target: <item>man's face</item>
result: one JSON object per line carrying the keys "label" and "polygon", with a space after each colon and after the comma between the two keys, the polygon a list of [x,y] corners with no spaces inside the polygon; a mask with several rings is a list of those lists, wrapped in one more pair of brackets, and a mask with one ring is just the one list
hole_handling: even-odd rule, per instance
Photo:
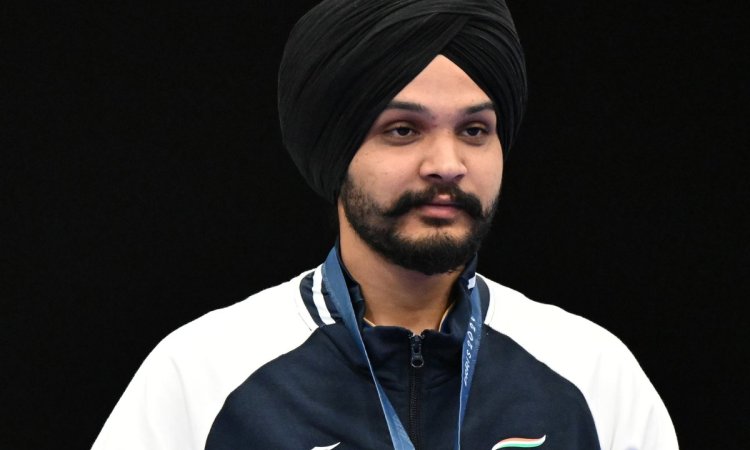
{"label": "man's face", "polygon": [[400,92],[376,120],[364,142],[352,160],[339,197],[339,203],[348,222],[362,240],[389,260],[406,268],[427,274],[444,273],[460,268],[473,255],[490,226],[500,188],[503,165],[501,144],[496,133],[496,116],[490,98],[457,66],[441,54]]}

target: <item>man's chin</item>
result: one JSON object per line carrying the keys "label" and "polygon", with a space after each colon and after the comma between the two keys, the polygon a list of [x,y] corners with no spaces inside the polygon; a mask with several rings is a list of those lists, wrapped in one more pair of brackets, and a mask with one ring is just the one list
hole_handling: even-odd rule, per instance
{"label": "man's chin", "polygon": [[429,243],[434,241],[451,242],[455,245],[463,245],[469,240],[471,231],[469,227],[459,224],[454,221],[443,222],[438,219],[429,219],[429,222],[423,219],[419,226],[401,228],[397,234],[399,239],[414,245],[429,245]]}
{"label": "man's chin", "polygon": [[426,235],[415,237],[409,237],[397,234],[387,241],[387,245],[383,246],[381,242],[374,243],[370,242],[372,248],[393,263],[406,269],[415,271],[427,275],[433,275],[453,272],[463,267],[476,252],[477,247],[469,236],[453,236],[449,233],[442,232],[438,230]]}
{"label": "man's chin", "polygon": [[475,221],[464,214],[455,217],[447,218],[415,214],[410,214],[403,217],[397,222],[396,229],[399,234],[406,236],[413,236],[416,238],[433,236],[441,234],[459,237],[467,236],[476,225]]}

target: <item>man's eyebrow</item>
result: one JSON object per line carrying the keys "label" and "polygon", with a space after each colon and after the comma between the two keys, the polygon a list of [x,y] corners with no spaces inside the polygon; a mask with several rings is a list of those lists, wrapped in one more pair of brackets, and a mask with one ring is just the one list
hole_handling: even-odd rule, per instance
{"label": "man's eyebrow", "polygon": [[[386,105],[385,110],[394,109],[410,111],[423,113],[428,111],[427,107],[421,104],[412,102],[393,100]],[[470,106],[463,110],[463,115],[471,115],[486,110],[495,110],[494,102],[488,101],[482,103]]]}
{"label": "man's eyebrow", "polygon": [[395,109],[411,111],[418,112],[424,112],[428,110],[424,105],[417,103],[393,100],[386,105],[385,109]]}
{"label": "man's eyebrow", "polygon": [[494,103],[490,101],[468,107],[464,111],[464,115],[469,115],[477,113],[488,109],[492,110],[496,109]]}

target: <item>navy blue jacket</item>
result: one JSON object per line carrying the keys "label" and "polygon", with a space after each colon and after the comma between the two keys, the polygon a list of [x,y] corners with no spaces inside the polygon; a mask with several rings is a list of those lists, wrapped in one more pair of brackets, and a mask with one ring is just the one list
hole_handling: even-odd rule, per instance
{"label": "navy blue jacket", "polygon": [[[374,385],[366,365],[328,296],[319,268],[227,308],[212,312],[169,335],[147,358],[116,407],[95,444],[93,449],[333,449],[393,449]],[[477,275],[476,280],[485,319],[475,375],[461,435],[461,448],[473,450],[538,447],[543,450],[564,449],[677,450],[675,433],[665,407],[633,357],[621,342],[597,325],[553,306],[534,302],[512,290]],[[417,449],[453,449],[456,435],[461,369],[461,347],[470,310],[468,299],[458,294],[439,331],[427,331],[415,337],[408,330],[395,327],[374,327],[362,322],[363,307],[356,283],[350,283],[350,291],[374,370]]]}

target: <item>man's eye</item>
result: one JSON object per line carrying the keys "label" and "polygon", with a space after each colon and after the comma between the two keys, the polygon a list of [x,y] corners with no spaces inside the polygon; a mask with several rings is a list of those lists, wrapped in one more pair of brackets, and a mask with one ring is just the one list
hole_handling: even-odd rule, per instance
{"label": "man's eye", "polygon": [[486,133],[486,129],[479,127],[470,127],[465,130],[466,134],[471,137],[477,137],[481,136]]}
{"label": "man's eye", "polygon": [[395,123],[384,130],[383,136],[386,141],[392,145],[404,145],[412,143],[420,137],[420,133],[416,127],[408,123],[401,122],[399,123]]}
{"label": "man's eye", "polygon": [[413,129],[405,126],[400,126],[387,130],[389,134],[393,136],[400,137],[405,137],[412,136],[415,132]]}

